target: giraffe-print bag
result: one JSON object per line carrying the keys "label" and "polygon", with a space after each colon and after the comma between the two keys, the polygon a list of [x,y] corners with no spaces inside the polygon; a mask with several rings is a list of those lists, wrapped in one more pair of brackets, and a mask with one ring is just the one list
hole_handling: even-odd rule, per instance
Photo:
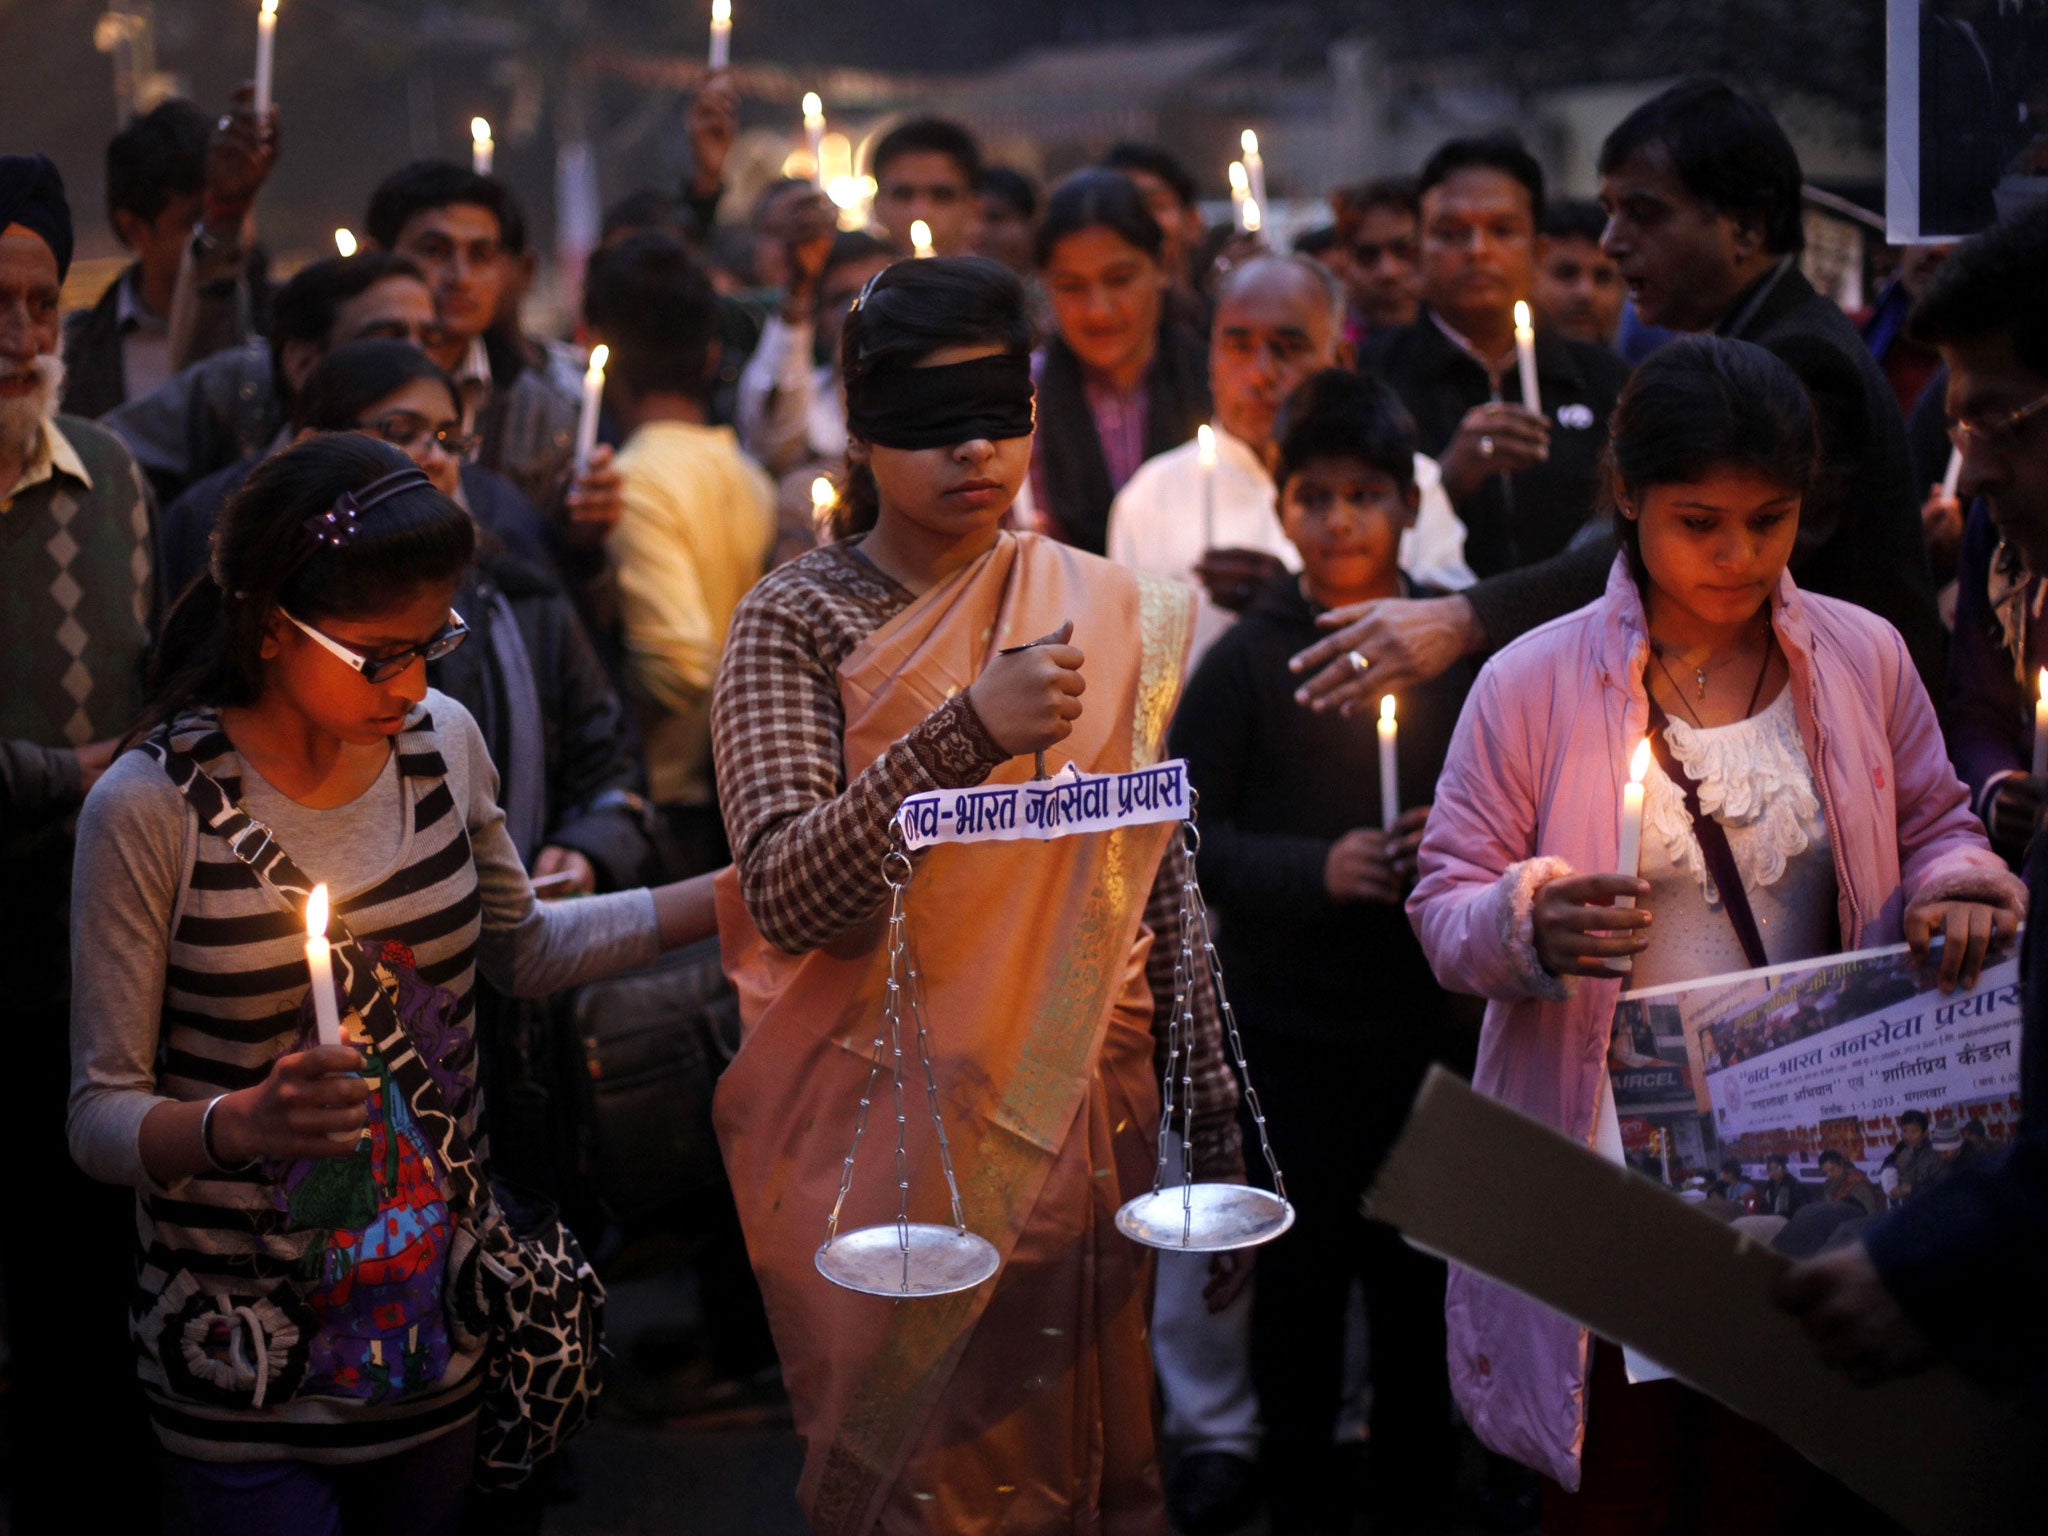
{"label": "giraffe-print bag", "polygon": [[[605,1292],[591,1264],[552,1207],[493,1186],[435,1080],[410,1042],[399,1013],[366,954],[337,913],[328,924],[335,974],[346,1005],[358,1015],[439,1161],[456,1232],[450,1248],[446,1293],[451,1325],[460,1336],[485,1342],[485,1384],[480,1403],[475,1479],[483,1489],[513,1489],[587,1423],[603,1387],[600,1370]],[[225,838],[234,854],[294,910],[302,913],[313,884],[276,842],[268,827],[248,815],[196,761],[170,747],[166,732],[145,742],[198,815],[203,832]]]}

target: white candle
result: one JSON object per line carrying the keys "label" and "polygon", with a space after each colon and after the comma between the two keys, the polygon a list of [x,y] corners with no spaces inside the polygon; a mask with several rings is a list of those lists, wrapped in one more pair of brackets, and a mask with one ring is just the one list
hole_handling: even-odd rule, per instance
{"label": "white candle", "polygon": [[489,122],[479,115],[471,120],[473,170],[477,175],[486,176],[492,174],[494,161],[494,141]]}
{"label": "white candle", "polygon": [[720,71],[729,67],[732,20],[732,0],[712,0],[711,22],[708,57],[708,68],[713,71]]}
{"label": "white candle", "polygon": [[575,471],[579,476],[587,469],[596,445],[598,421],[605,381],[605,370],[609,355],[609,347],[601,343],[592,349],[585,374],[574,462]]}
{"label": "white candle", "polygon": [[[1651,747],[1645,737],[1639,743],[1630,761],[1630,780],[1623,791],[1620,856],[1618,862],[1618,871],[1633,878],[1639,871],[1641,833],[1644,813],[1644,782],[1651,757]],[[1634,906],[1634,896],[1624,896],[1617,899],[1617,905]]]}
{"label": "white candle", "polygon": [[1202,480],[1202,513],[1203,547],[1205,551],[1215,546],[1215,481],[1217,461],[1217,451],[1214,433],[1208,423],[1199,425],[1197,433],[1198,459]]}
{"label": "white candle", "polygon": [[1523,405],[1527,410],[1540,415],[1542,410],[1536,367],[1535,339],[1530,308],[1527,302],[1519,300],[1514,305],[1515,336]]}
{"label": "white candle", "polygon": [[1256,198],[1247,197],[1241,209],[1242,228],[1247,233],[1257,233],[1261,231],[1263,224],[1262,206]]}
{"label": "white candle", "polygon": [[823,529],[836,498],[836,493],[829,478],[820,475],[812,481],[811,492],[815,528]]}
{"label": "white candle", "polygon": [[826,185],[824,146],[826,124],[820,96],[813,91],[803,96],[802,107],[808,144],[814,168],[814,180],[821,189]]}
{"label": "white candle", "polygon": [[1396,702],[1392,694],[1382,697],[1377,724],[1380,792],[1383,831],[1391,833],[1400,814],[1400,802],[1398,782]]}
{"label": "white candle", "polygon": [[263,0],[259,13],[253,108],[259,126],[266,120],[272,99],[275,35],[277,23],[278,0]]}
{"label": "white candle", "polygon": [[325,935],[329,916],[329,898],[327,884],[316,885],[307,903],[306,914],[308,935],[305,950],[315,1011],[318,1043],[322,1045],[338,1045],[342,1043],[333,979],[330,945]]}
{"label": "white candle", "polygon": [[2031,772],[2036,778],[2048,773],[2048,668],[2043,668],[2039,675],[2037,698],[2035,709],[2035,728],[2032,746]]}
{"label": "white candle", "polygon": [[1941,487],[1942,497],[1953,500],[1957,494],[1962,466],[1961,449],[1952,447]]}
{"label": "white candle", "polygon": [[1245,166],[1242,161],[1231,161],[1228,173],[1237,226],[1240,230],[1244,230],[1244,208],[1249,196],[1249,181]]}
{"label": "white candle", "polygon": [[916,258],[929,258],[935,255],[930,227],[925,220],[913,220],[910,229],[910,235],[913,248],[913,253]]}
{"label": "white candle", "polygon": [[357,239],[349,228],[344,227],[334,230],[334,241],[338,254],[344,258],[356,255],[358,248]]}
{"label": "white candle", "polygon": [[1262,158],[1256,133],[1248,128],[1241,133],[1240,140],[1248,182],[1248,193],[1250,200],[1257,203],[1262,210],[1269,206]]}

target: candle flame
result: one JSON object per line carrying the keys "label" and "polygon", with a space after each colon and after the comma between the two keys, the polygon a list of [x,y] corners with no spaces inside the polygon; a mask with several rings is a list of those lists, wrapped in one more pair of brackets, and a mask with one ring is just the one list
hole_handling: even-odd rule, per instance
{"label": "candle flame", "polygon": [[732,9],[731,0],[712,0],[711,14],[714,25],[729,25],[732,17]]}
{"label": "candle flame", "polygon": [[1514,323],[1518,337],[1525,333],[1532,333],[1532,323],[1530,306],[1526,301],[1516,300],[1513,311]]}
{"label": "candle flame", "polygon": [[307,901],[306,912],[307,930],[309,939],[325,937],[329,919],[329,897],[327,884],[323,882],[316,885]]}
{"label": "candle flame", "polygon": [[1205,469],[1212,469],[1218,461],[1214,434],[1210,426],[1205,423],[1198,426],[1197,435],[1199,464]]}
{"label": "candle flame", "polygon": [[491,140],[492,135],[491,126],[485,118],[479,116],[473,117],[470,124],[473,142],[480,144]]}
{"label": "candle flame", "polygon": [[925,257],[933,254],[931,230],[927,222],[921,219],[911,222],[910,233],[915,255]]}
{"label": "candle flame", "polygon": [[589,358],[588,373],[601,377],[604,373],[609,359],[609,346],[600,342],[592,350]]}
{"label": "candle flame", "polygon": [[1651,755],[1650,743],[1645,737],[1638,744],[1631,759],[1630,768],[1631,783],[1642,784],[1647,773]]}
{"label": "candle flame", "polygon": [[1246,157],[1256,157],[1259,153],[1259,143],[1258,138],[1254,130],[1248,128],[1242,131],[1240,138],[1241,147]]}
{"label": "candle flame", "polygon": [[278,12],[279,0],[262,0],[261,14],[274,20]]}
{"label": "candle flame", "polygon": [[349,228],[344,227],[334,230],[334,240],[339,256],[350,257],[356,254],[358,249],[357,239]]}
{"label": "candle flame", "polygon": [[1248,174],[1242,161],[1231,161],[1228,170],[1229,181],[1233,193],[1241,197],[1249,190]]}
{"label": "candle flame", "polygon": [[1380,721],[1389,726],[1396,724],[1396,702],[1394,696],[1388,695],[1382,697],[1380,705]]}
{"label": "candle flame", "polygon": [[822,120],[823,112],[821,96],[815,92],[807,92],[802,99],[802,110],[807,123],[814,119]]}
{"label": "candle flame", "polygon": [[814,479],[811,488],[811,497],[815,511],[822,512],[831,506],[837,497],[831,482],[827,477],[820,476]]}
{"label": "candle flame", "polygon": [[1256,233],[1262,229],[1263,218],[1258,202],[1248,197],[1243,204],[1243,224],[1246,232]]}

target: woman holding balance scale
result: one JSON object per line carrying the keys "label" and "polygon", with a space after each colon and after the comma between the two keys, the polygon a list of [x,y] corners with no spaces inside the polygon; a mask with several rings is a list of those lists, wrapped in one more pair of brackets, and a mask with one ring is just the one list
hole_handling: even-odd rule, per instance
{"label": "woman holding balance scale", "polygon": [[[735,868],[719,879],[719,932],[742,1005],[745,1039],[717,1094],[718,1127],[807,1457],[798,1495],[820,1536],[1064,1528],[1098,1513],[1103,1532],[1165,1536],[1145,1330],[1147,1255],[1114,1229],[1118,1206],[1150,1186],[1158,1144],[1153,1024],[1170,1003],[1183,859],[1170,822],[1047,841],[939,845],[919,854],[905,900],[920,952],[936,1080],[970,1228],[993,1242],[1004,1263],[991,1284],[907,1305],[832,1287],[813,1265],[842,1173],[889,975],[884,865],[898,808],[915,792],[1028,780],[1039,752],[1101,774],[1157,761],[1180,686],[1192,610],[1186,592],[1001,523],[1027,472],[1033,426],[1027,302],[1015,278],[990,261],[964,258],[899,262],[868,285],[842,337],[851,466],[834,511],[837,541],[770,574],[735,614],[713,705],[714,749]],[[1196,1175],[1242,1179],[1231,1078],[1205,984],[1197,1001]],[[939,1153],[921,1104],[910,1107],[907,1178],[941,1214]],[[841,1229],[896,1220],[896,1179],[856,1180]],[[892,1135],[878,1104],[868,1146]]]}

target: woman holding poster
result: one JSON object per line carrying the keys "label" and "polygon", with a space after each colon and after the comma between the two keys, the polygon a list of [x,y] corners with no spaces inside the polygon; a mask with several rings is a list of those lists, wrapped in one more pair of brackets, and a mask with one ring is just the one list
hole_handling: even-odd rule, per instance
{"label": "woman holding poster", "polygon": [[[1866,610],[1799,590],[1785,572],[1816,465],[1813,409],[1793,373],[1762,347],[1705,335],[1668,344],[1640,367],[1615,406],[1607,483],[1622,542],[1604,599],[1519,640],[1489,662],[1469,698],[1440,783],[1409,910],[1440,979],[1490,998],[1474,1086],[1622,1160],[1605,1059],[1618,987],[1661,985],[1904,940],[1923,952],[1941,936],[1941,983],[1971,985],[1988,952],[2015,932],[2025,892],[1990,849],[1946,758],[1934,712],[1896,630]],[[1766,1433],[1671,1381],[1630,1385],[1619,1349],[1482,1277],[1453,1268],[1448,1301],[1452,1380],[1465,1416],[1486,1443],[1545,1474],[1545,1532],[1663,1531],[1674,1508],[1696,1509],[1707,1532],[1789,1530],[1838,1492]],[[1627,764],[1646,736],[1653,751],[1641,792],[1640,863],[1619,870]]]}
{"label": "woman holding poster", "polygon": [[[841,337],[852,469],[834,508],[836,541],[771,573],[736,611],[713,703],[714,749],[735,866],[719,880],[719,929],[746,1034],[716,1093],[717,1127],[807,1456],[797,1493],[819,1536],[1083,1529],[1119,1536],[1165,1536],[1146,1333],[1150,1265],[1113,1225],[1121,1201],[1150,1187],[1159,1112],[1151,1024],[1171,1003],[1183,864],[1171,822],[1067,838],[934,846],[920,853],[905,899],[928,995],[933,1067],[969,1222],[1003,1257],[994,1281],[947,1297],[897,1302],[832,1287],[813,1265],[845,1159],[891,968],[884,923],[892,820],[910,794],[1029,779],[1037,752],[1096,774],[1156,761],[1179,690],[1193,612],[1185,589],[1000,524],[1026,475],[1034,423],[1028,304],[1014,275],[982,258],[933,258],[890,266],[859,297]],[[1243,1178],[1230,1077],[1207,993],[1198,1005],[1194,1134],[1197,1177]],[[846,1226],[897,1218],[894,1182],[851,1190]],[[905,1177],[925,1190],[939,1183],[935,1137],[912,1129]]]}

